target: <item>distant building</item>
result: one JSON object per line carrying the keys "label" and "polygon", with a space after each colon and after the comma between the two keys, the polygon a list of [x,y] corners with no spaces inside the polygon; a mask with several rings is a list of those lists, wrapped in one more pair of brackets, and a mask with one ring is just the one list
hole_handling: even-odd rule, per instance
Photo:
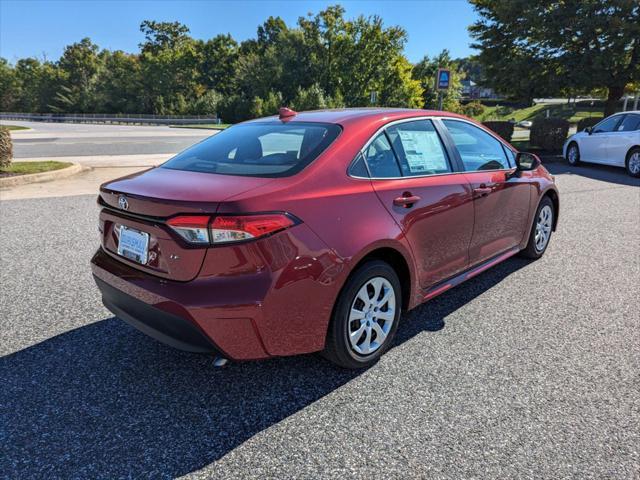
{"label": "distant building", "polygon": [[494,99],[499,97],[493,89],[481,86],[477,84],[473,81],[469,79],[461,80],[462,88],[462,95],[464,98],[479,99]]}

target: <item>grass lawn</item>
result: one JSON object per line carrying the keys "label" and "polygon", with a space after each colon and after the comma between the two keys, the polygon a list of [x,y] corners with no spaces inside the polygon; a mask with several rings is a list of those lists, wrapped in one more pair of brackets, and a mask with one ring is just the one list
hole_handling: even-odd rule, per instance
{"label": "grass lawn", "polygon": [[228,128],[232,124],[195,124],[193,125],[171,125],[170,128],[182,128],[201,129],[205,129],[222,130]]}
{"label": "grass lawn", "polygon": [[29,130],[29,127],[19,126],[14,125],[10,125],[0,124],[0,128],[6,128],[9,130]]}
{"label": "grass lawn", "polygon": [[72,165],[71,163],[54,161],[40,161],[36,162],[12,162],[10,166],[6,168],[0,168],[0,176],[21,175],[37,173],[61,169]]}

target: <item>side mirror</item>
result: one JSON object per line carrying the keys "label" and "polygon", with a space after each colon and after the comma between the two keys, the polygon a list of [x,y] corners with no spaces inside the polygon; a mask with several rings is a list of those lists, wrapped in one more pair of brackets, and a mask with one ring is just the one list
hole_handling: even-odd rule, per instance
{"label": "side mirror", "polygon": [[590,135],[593,133],[593,127],[586,127],[583,131]]}
{"label": "side mirror", "polygon": [[531,153],[525,152],[519,152],[516,156],[515,162],[516,160],[517,171],[530,171],[534,170],[541,165],[541,159],[536,155]]}

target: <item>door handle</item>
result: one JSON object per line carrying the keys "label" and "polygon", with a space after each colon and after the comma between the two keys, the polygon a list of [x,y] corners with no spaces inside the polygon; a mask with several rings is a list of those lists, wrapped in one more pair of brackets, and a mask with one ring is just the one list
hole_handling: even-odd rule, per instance
{"label": "door handle", "polygon": [[413,195],[409,192],[405,192],[402,196],[398,197],[393,200],[394,205],[399,206],[406,208],[410,208],[422,198],[416,195]]}
{"label": "door handle", "polygon": [[493,192],[493,188],[492,187],[480,186],[481,187],[474,188],[473,191],[475,198],[479,198],[488,196],[489,194]]}

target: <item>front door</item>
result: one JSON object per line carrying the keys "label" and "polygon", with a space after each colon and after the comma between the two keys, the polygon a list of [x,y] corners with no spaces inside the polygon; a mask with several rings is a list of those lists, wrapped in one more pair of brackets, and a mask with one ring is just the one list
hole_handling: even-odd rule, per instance
{"label": "front door", "polygon": [[414,120],[390,126],[370,143],[365,152],[373,187],[383,205],[399,224],[410,243],[415,258],[421,287],[425,289],[467,268],[469,263],[468,248],[472,233],[474,212],[471,189],[463,174],[455,174],[437,131],[430,120]]}
{"label": "front door", "polygon": [[621,119],[621,116],[617,115],[606,118],[606,119],[594,126],[591,134],[583,137],[579,141],[580,155],[581,159],[587,162],[610,164],[611,163],[608,152],[608,145],[611,136],[615,130]]}
{"label": "front door", "polygon": [[469,249],[470,265],[476,265],[520,244],[526,232],[532,186],[527,175],[518,177],[510,175],[516,170],[512,152],[492,135],[469,122],[458,120],[444,119],[443,123],[446,127],[456,148],[465,172],[465,176],[472,189],[475,216],[473,234]]}
{"label": "front door", "polygon": [[607,156],[609,164],[619,166],[625,166],[626,157],[631,147],[637,144],[638,132],[640,129],[640,114],[627,114],[616,127],[615,131],[609,134],[607,145]]}

